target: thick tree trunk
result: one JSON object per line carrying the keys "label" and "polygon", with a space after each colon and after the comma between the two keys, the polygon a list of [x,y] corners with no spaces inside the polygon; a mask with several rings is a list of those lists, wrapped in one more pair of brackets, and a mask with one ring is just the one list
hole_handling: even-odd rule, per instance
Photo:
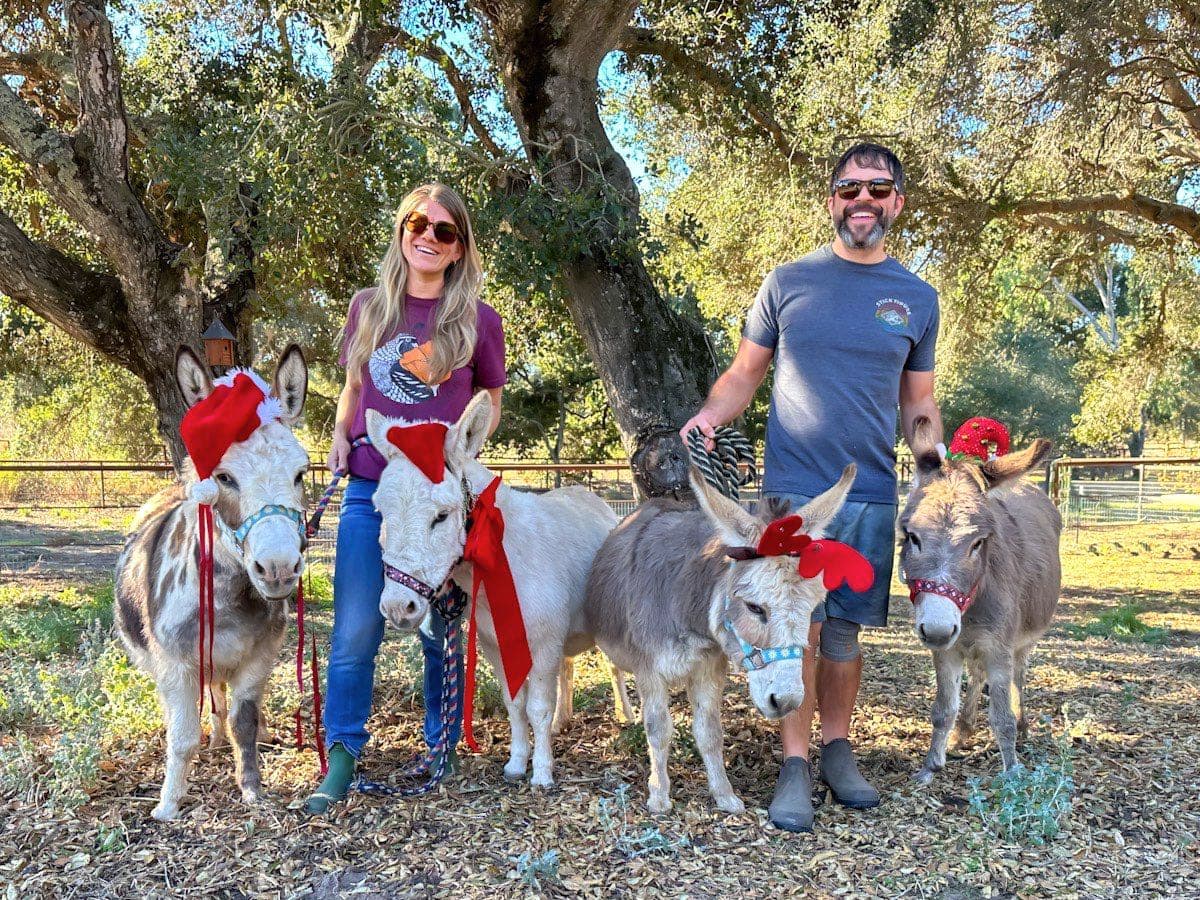
{"label": "thick tree trunk", "polygon": [[655,288],[632,238],[639,222],[640,198],[627,166],[611,145],[598,113],[597,75],[601,59],[616,45],[637,3],[630,0],[562,0],[475,0],[488,20],[510,107],[531,162],[551,194],[577,209],[581,198],[604,213],[599,225],[588,228],[589,241],[564,266],[561,275],[571,314],[601,375],[641,491],[649,496],[687,492],[687,456],[675,432],[699,408],[716,373],[712,353],[701,327],[674,312]]}

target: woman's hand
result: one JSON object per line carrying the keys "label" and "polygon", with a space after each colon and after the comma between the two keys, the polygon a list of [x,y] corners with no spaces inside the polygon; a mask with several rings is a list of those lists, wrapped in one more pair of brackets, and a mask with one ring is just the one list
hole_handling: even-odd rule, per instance
{"label": "woman's hand", "polygon": [[332,474],[347,472],[351,449],[350,442],[340,429],[335,429],[331,448],[326,465]]}

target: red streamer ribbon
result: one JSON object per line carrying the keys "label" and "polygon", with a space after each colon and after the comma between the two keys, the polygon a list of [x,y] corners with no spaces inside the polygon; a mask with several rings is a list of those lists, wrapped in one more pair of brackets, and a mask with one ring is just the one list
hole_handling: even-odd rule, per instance
{"label": "red streamer ribbon", "polygon": [[[477,642],[476,603],[473,595],[470,608],[467,654],[463,706],[463,735],[468,748],[475,753],[481,753],[473,728],[473,708],[476,684]],[[451,660],[445,664],[452,664]]]}
{"label": "red streamer ribbon", "polygon": [[[303,579],[297,582],[296,607],[297,627],[298,635],[295,662],[299,701],[294,714],[296,749],[303,749],[305,745],[302,718],[305,666],[305,605],[303,589]],[[316,643],[316,636],[314,632],[311,636],[311,664],[310,668],[313,694],[313,728],[314,742],[322,775],[327,774],[328,766],[321,726],[321,696],[319,684],[319,667]]]}
{"label": "red streamer ribbon", "polygon": [[215,712],[215,701],[212,690],[215,619],[213,545],[214,538],[212,507],[207,504],[198,504],[199,560],[199,615],[198,636],[199,702],[201,714],[203,710],[207,677],[207,683],[210,711]]}
{"label": "red streamer ribbon", "polygon": [[510,566],[503,546],[504,526],[503,515],[496,505],[496,495],[501,479],[498,475],[479,496],[471,512],[471,526],[466,538],[463,554],[464,560],[473,563],[472,613],[471,632],[469,637],[466,684],[464,695],[464,733],[469,735],[468,745],[477,752],[477,746],[473,745],[472,708],[476,651],[475,606],[480,585],[485,587],[509,696],[516,698],[532,667],[532,657]]}

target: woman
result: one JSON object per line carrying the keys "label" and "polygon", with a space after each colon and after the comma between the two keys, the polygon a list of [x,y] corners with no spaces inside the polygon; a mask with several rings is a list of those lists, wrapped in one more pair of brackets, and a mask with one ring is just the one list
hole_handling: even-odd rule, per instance
{"label": "woman", "polygon": [[[364,434],[366,409],[410,420],[457,421],[476,390],[488,390],[493,402],[492,432],[498,424],[502,386],[506,383],[503,330],[498,313],[477,298],[483,276],[466,206],[456,193],[440,183],[418,186],[399,204],[392,241],[380,265],[380,286],[357,292],[350,304],[339,363],[346,367],[346,383],[340,395],[328,464],[331,471],[348,470],[351,476],[342,499],[334,576],[334,621],[324,720],[330,750],[328,774],[306,805],[310,812],[324,812],[332,802],[345,797],[356,762],[369,738],[366,723],[371,707],[376,657],[385,627],[378,607],[384,579],[379,541],[380,519],[371,500],[386,461],[369,444],[351,450],[352,441]],[[424,650],[425,738],[432,746],[440,719],[445,621],[434,611],[420,635]],[[457,728],[451,735],[452,748],[458,741]]]}

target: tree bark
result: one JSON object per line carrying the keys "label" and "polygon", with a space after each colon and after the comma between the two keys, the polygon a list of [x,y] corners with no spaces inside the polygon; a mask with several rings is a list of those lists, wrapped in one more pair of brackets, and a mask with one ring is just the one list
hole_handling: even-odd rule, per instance
{"label": "tree bark", "polygon": [[654,286],[634,241],[640,213],[640,198],[628,168],[609,140],[598,113],[598,70],[603,57],[617,45],[636,6],[636,0],[474,0],[488,23],[508,102],[527,155],[552,197],[575,209],[582,198],[604,213],[589,226],[583,247],[566,260],[560,275],[572,316],[601,375],[641,492],[650,496],[687,493],[687,456],[676,429],[699,408],[716,373],[712,353],[702,328],[673,311]]}

